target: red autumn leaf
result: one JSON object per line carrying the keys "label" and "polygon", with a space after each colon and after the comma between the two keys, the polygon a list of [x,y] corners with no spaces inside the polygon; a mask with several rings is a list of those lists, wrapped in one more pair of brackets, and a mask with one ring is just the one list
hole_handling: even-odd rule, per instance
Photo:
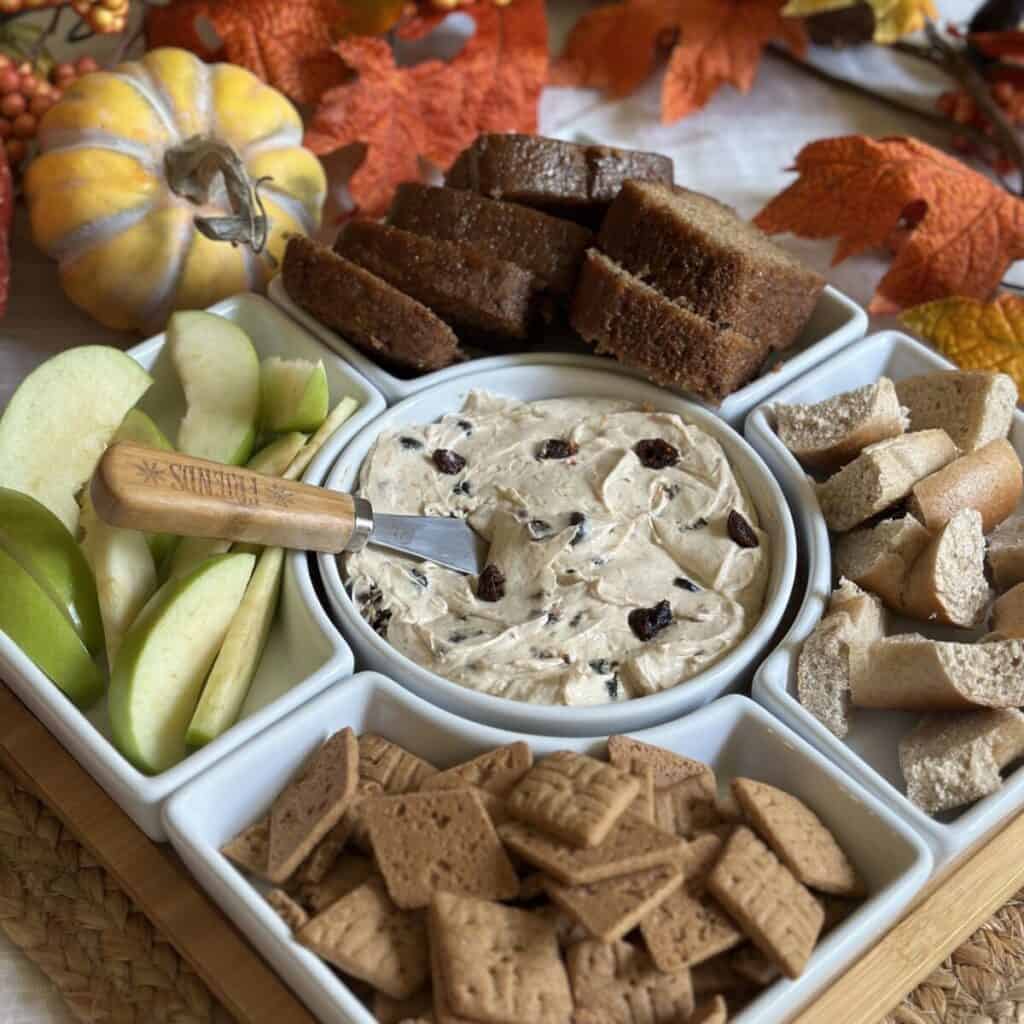
{"label": "red autumn leaf", "polygon": [[815,141],[802,149],[795,163],[799,178],[764,208],[754,221],[768,233],[790,232],[808,238],[838,237],[834,264],[869,249],[882,248],[897,240],[892,266],[879,284],[869,309],[875,313],[889,313],[929,300],[955,295],[984,299],[993,293],[1011,262],[1024,256],[1024,202],[952,157],[916,139],[904,137],[877,139],[856,135]]}
{"label": "red autumn leaf", "polygon": [[[178,46],[191,50],[207,60],[222,59],[245,67],[299,103],[314,103],[323,92],[345,80],[346,71],[340,58],[332,49],[335,36],[344,24],[344,14],[339,0],[243,0],[177,0],[165,6],[148,5],[146,24],[147,47]],[[212,50],[200,30],[200,19],[208,21],[223,44]]]}
{"label": "red autumn leaf", "polygon": [[636,89],[653,71],[661,49],[669,49],[668,65],[662,89],[661,110],[663,122],[670,123],[704,106],[722,84],[729,83],[746,93],[753,83],[764,47],[775,38],[783,41],[795,52],[802,55],[807,44],[801,21],[782,17],[782,0],[626,0],[586,13],[573,29],[565,53],[552,68],[552,84],[602,88],[619,97]]}
{"label": "red autumn leaf", "polygon": [[390,47],[383,40],[364,38],[342,40],[335,49],[355,75],[323,96],[306,131],[306,145],[322,156],[357,141],[367,146],[366,158],[349,183],[349,189],[363,216],[377,216],[385,211],[398,182],[418,179],[420,155],[443,169],[482,131],[536,131],[537,103],[547,74],[547,30],[544,0],[518,0],[507,7],[479,4],[472,9],[477,29],[452,61],[429,60],[409,67],[397,67]]}

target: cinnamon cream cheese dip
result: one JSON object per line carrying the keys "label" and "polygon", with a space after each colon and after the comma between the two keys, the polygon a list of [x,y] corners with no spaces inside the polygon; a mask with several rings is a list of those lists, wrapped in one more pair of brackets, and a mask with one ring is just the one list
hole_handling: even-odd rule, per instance
{"label": "cinnamon cream cheese dip", "polygon": [[361,468],[360,491],[378,510],[395,513],[465,517],[490,543],[487,569],[478,579],[370,547],[346,557],[343,565],[354,600],[369,623],[398,650],[427,669],[467,687],[496,696],[540,704],[593,705],[653,694],[685,682],[734,649],[759,620],[770,570],[769,538],[759,527],[756,510],[716,439],[678,416],[608,399],[554,399],[530,402],[473,391],[460,412],[423,427],[406,427],[380,435]]}

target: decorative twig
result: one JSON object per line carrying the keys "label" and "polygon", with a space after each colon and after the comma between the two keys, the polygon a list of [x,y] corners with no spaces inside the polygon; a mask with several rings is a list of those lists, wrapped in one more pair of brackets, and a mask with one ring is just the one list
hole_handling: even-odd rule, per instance
{"label": "decorative twig", "polygon": [[64,6],[56,6],[47,25],[42,31],[33,46],[29,58],[34,65],[46,48],[46,43],[49,38],[54,35],[56,31],[64,10]]}

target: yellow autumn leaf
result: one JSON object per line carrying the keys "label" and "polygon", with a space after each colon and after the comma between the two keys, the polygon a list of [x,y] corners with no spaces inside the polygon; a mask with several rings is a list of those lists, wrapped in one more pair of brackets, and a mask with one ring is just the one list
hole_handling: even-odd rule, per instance
{"label": "yellow autumn leaf", "polygon": [[1020,390],[1024,391],[1024,297],[1004,295],[989,303],[970,298],[954,297],[933,301],[905,310],[899,319],[904,325],[930,342],[944,355],[965,370],[1001,371],[1013,377]]}
{"label": "yellow autumn leaf", "polygon": [[[923,28],[927,18],[937,18],[938,14],[933,0],[866,0],[874,10],[875,21],[874,42],[887,44]],[[782,12],[786,17],[801,17],[852,7],[860,0],[789,0]]]}

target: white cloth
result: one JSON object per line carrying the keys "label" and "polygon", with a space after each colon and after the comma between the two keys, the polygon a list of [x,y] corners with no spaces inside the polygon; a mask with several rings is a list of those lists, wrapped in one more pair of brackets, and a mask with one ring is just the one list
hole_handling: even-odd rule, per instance
{"label": "white cloth", "polygon": [[[633,96],[619,102],[607,103],[594,91],[549,88],[542,99],[540,131],[568,139],[580,134],[614,145],[662,151],[675,159],[677,181],[734,205],[744,217],[753,215],[794,178],[787,170],[802,145],[819,138],[852,133],[875,135],[912,134],[939,146],[946,142],[945,134],[924,121],[836,89],[799,72],[769,55],[763,62],[752,92],[744,97],[728,86],[721,89],[706,109],[672,126],[658,123],[659,75]],[[67,346],[86,343],[133,344],[137,339],[105,331],[74,308],[61,294],[53,266],[30,244],[24,211],[20,209],[14,239],[12,292],[7,316],[0,323],[0,407],[4,404],[19,380],[37,363]],[[811,58],[834,72],[929,108],[947,83],[926,64],[879,48],[863,47],[836,54],[815,49]],[[0,933],[0,1024],[63,1024],[70,1019],[44,977]],[[784,237],[780,242],[827,275],[831,283],[866,304],[887,265],[883,257],[863,256],[831,269],[832,242],[810,242]],[[558,49],[575,17],[592,6],[585,0],[551,3],[553,48]],[[939,9],[946,20],[966,20],[979,0],[940,0]],[[876,321],[877,328],[892,321]]]}

